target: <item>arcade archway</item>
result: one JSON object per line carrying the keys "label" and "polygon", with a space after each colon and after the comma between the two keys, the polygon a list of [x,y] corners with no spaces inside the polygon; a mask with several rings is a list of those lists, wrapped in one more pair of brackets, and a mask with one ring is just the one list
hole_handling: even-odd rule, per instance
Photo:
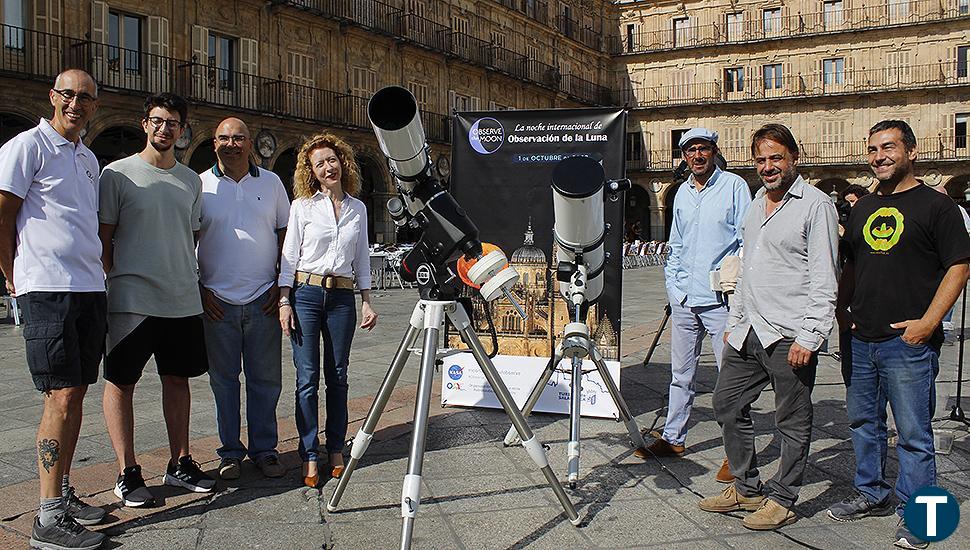
{"label": "arcade archway", "polygon": [[272,170],[282,181],[286,190],[290,200],[293,201],[293,179],[296,166],[296,160],[297,152],[295,148],[290,148],[281,152],[275,161]]}
{"label": "arcade archway", "polygon": [[642,241],[651,241],[650,198],[649,193],[639,185],[634,184],[630,190],[626,194],[625,213],[624,211],[626,230],[625,239],[637,238]]}
{"label": "arcade archway", "polygon": [[22,132],[37,125],[24,117],[16,114],[0,112],[0,145],[4,144],[13,137]]}
{"label": "arcade archway", "polygon": [[125,126],[115,126],[106,129],[99,134],[95,136],[89,147],[95,155],[102,168],[110,163],[127,157],[139,152],[144,149],[146,142],[146,137],[144,132],[141,128]]}

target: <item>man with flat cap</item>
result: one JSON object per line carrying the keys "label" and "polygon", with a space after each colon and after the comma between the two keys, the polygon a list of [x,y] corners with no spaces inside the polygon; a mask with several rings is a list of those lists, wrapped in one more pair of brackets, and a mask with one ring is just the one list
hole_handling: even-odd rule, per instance
{"label": "man with flat cap", "polygon": [[[665,270],[666,287],[671,309],[671,379],[666,423],[662,432],[651,432],[656,439],[647,449],[657,456],[679,456],[684,452],[688,421],[694,396],[694,379],[705,334],[710,335],[716,362],[720,369],[723,344],[723,332],[728,316],[728,293],[733,278],[726,272],[737,266],[737,257],[742,245],[741,223],[751,203],[751,196],[747,182],[737,175],[723,170],[715,163],[718,156],[717,133],[705,128],[693,128],[681,136],[679,144],[690,171],[689,179],[677,189],[673,205],[674,211],[669,240],[669,254]],[[718,481],[732,481],[726,462],[718,475]],[[722,283],[711,284],[720,278]]]}

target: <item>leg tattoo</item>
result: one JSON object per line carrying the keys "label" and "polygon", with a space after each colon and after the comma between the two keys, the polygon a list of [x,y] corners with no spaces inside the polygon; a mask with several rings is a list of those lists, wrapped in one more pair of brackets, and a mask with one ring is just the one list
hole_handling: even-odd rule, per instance
{"label": "leg tattoo", "polygon": [[52,468],[59,458],[60,451],[59,442],[55,439],[43,439],[38,444],[38,453],[39,459],[45,470],[49,473]]}

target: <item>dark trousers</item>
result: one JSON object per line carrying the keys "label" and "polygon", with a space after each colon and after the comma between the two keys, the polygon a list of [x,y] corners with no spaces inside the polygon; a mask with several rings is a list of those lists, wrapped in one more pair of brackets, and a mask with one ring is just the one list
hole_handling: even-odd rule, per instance
{"label": "dark trousers", "polygon": [[[790,509],[797,499],[809,453],[813,415],[811,395],[816,375],[817,356],[813,355],[809,364],[796,370],[788,364],[787,358],[793,339],[784,339],[765,349],[751,329],[742,350],[735,350],[730,346],[726,346],[713,398],[713,406],[716,420],[722,428],[725,451],[738,492],[747,497],[764,492],[773,500]],[[775,424],[782,437],[780,464],[776,475],[762,488],[755,449],[753,424],[750,413],[750,408],[770,382],[775,392]]]}

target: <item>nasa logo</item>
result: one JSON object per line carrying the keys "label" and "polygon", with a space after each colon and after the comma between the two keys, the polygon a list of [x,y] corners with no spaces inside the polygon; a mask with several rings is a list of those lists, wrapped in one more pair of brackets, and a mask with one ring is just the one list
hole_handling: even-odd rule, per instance
{"label": "nasa logo", "polygon": [[456,381],[461,379],[463,374],[463,369],[460,365],[454,364],[449,367],[448,374],[451,379]]}

